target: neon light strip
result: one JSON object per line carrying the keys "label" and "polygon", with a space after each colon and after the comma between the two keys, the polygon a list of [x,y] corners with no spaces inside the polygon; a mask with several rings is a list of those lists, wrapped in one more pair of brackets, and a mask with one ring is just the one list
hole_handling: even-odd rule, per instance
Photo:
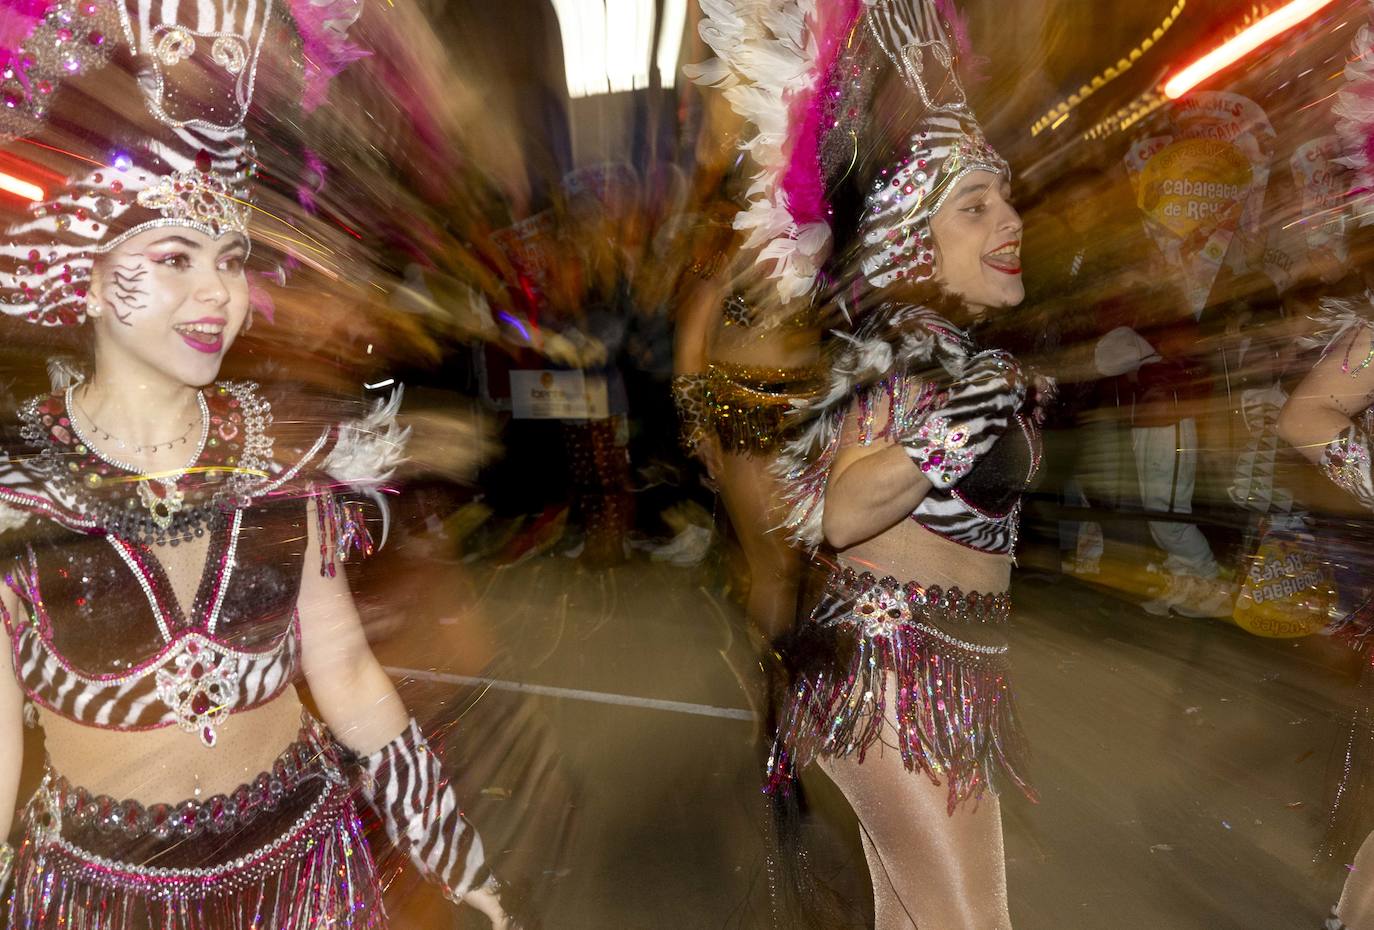
{"label": "neon light strip", "polygon": [[1165,83],[1164,92],[1169,99],[1177,99],[1203,81],[1241,59],[1266,42],[1297,25],[1331,4],[1334,0],[1294,0],[1280,9],[1260,19],[1237,35],[1186,67]]}
{"label": "neon light strip", "polygon": [[35,202],[41,202],[47,198],[41,187],[0,171],[0,190],[8,192],[27,200]]}

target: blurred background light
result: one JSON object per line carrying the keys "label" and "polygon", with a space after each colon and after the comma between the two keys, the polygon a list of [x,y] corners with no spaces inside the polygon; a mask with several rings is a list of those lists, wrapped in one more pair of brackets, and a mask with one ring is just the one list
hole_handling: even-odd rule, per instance
{"label": "blurred background light", "polygon": [[562,39],[566,81],[569,97],[576,98],[646,89],[651,85],[650,67],[657,66],[662,88],[673,88],[687,15],[687,0],[662,0],[662,21],[657,23],[658,5],[654,0],[552,0]]}
{"label": "blurred background light", "polygon": [[37,185],[0,171],[0,190],[7,192],[29,201],[40,202],[46,199],[43,189]]}
{"label": "blurred background light", "polygon": [[1167,98],[1177,99],[1206,79],[1233,64],[1265,43],[1309,18],[1330,4],[1334,0],[1295,0],[1258,20],[1238,34],[1180,71],[1166,82],[1164,89]]}

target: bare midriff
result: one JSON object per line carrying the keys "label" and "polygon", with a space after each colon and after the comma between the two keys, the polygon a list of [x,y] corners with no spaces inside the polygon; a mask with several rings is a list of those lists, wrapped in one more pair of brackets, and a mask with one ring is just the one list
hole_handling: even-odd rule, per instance
{"label": "bare midriff", "polygon": [[911,519],[907,518],[879,534],[838,554],[840,563],[860,571],[869,571],[879,577],[890,575],[901,582],[914,581],[926,587],[938,585],[946,589],[956,585],[965,592],[998,593],[1008,590],[1012,563],[1011,556],[978,551],[940,536]]}
{"label": "bare midriff", "polygon": [[207,748],[196,734],[184,732],[174,725],[146,731],[119,731],[80,724],[47,711],[39,712],[51,767],[71,783],[120,800],[133,799],[145,805],[176,802],[230,792],[271,768],[278,756],[297,738],[301,727],[301,704],[295,688],[288,688],[265,705],[230,715],[219,727],[215,747]]}

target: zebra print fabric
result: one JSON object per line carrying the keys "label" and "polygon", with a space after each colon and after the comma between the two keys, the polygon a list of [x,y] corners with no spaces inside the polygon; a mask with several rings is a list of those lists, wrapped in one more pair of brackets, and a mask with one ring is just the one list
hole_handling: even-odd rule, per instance
{"label": "zebra print fabric", "polygon": [[957,59],[946,28],[931,0],[878,0],[867,13],[865,24],[870,35],[927,108],[965,112],[968,108],[966,96],[955,71]]}
{"label": "zebra print fabric", "polygon": [[[998,554],[1014,554],[1021,510],[1020,492],[1033,481],[1040,464],[1040,434],[1033,417],[1024,415],[1021,402],[1007,414],[1007,425],[994,436],[982,459],[1005,458],[1012,463],[1010,467],[1001,467],[992,484],[1000,486],[1002,497],[996,501],[982,501],[959,484],[945,489],[934,486],[911,514],[911,519],[940,536],[975,550]],[[930,412],[925,393],[909,382],[902,390],[903,379],[893,378],[873,390],[886,392],[890,399],[887,423],[866,422],[857,438],[865,446],[885,436],[900,442],[902,435],[910,433]],[[1009,398],[1024,397],[1024,388],[1007,387]],[[873,398],[861,396],[861,407],[872,409],[875,405]],[[983,472],[975,464],[972,476],[977,479]]]}
{"label": "zebra print fabric", "polygon": [[437,756],[423,736],[415,720],[410,719],[406,729],[391,742],[362,761],[364,796],[382,818],[389,839],[399,848],[403,849],[426,877],[440,885],[451,900],[458,902],[470,891],[491,885],[493,878],[487,866],[482,841],[475,828],[465,818]]}
{"label": "zebra print fabric", "polygon": [[[251,103],[259,56],[273,10],[273,0],[96,0],[94,7],[103,12],[115,6],[118,27],[105,35],[100,47],[113,47],[120,32],[125,48],[92,63],[51,92],[53,106],[44,115],[53,128],[35,127],[29,136],[78,158],[61,169],[73,171],[66,185],[32,209],[30,218],[11,226],[0,241],[0,311],[45,325],[75,325],[84,321],[93,257],[117,247],[126,238],[151,227],[179,225],[213,236],[246,231],[250,162],[244,124]],[[72,41],[39,28],[21,51],[43,62]],[[122,87],[141,98],[147,116],[103,104],[94,86]],[[131,55],[132,74],[112,62],[124,62]],[[82,127],[78,139],[71,136],[70,125]],[[76,23],[89,17],[71,12]]]}
{"label": "zebra print fabric", "polygon": [[223,706],[225,716],[268,702],[292,681],[299,658],[299,629],[293,620],[292,631],[264,653],[234,650],[213,638],[190,632],[176,638],[155,658],[118,677],[94,677],[83,675],[64,661],[34,623],[21,623],[10,632],[13,665],[17,677],[28,698],[38,705],[78,723],[110,729],[129,730],[152,729],[181,723],[183,718],[168,701],[158,682],[175,676],[183,664],[210,655],[219,655],[219,664],[236,682],[227,705]]}
{"label": "zebra print fabric", "polygon": [[946,491],[968,474],[1006,430],[1016,412],[1025,401],[1025,387],[1016,370],[1014,360],[1003,351],[987,351],[974,356],[962,377],[956,380],[910,434],[899,440],[933,485]]}

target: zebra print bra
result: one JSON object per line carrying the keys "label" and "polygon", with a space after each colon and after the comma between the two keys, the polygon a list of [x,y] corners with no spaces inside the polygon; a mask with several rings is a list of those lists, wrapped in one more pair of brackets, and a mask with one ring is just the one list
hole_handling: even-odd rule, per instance
{"label": "zebra print bra", "polygon": [[182,607],[152,544],[98,527],[65,488],[40,467],[38,456],[13,454],[0,462],[0,541],[8,549],[5,581],[23,607],[12,616],[0,605],[0,616],[9,634],[14,672],[31,703],[79,723],[108,729],[141,730],[176,725],[213,746],[217,728],[230,714],[268,702],[288,687],[298,667],[300,648],[296,603],[306,554],[306,507],[300,482],[285,486],[318,451],[318,445],[291,469],[278,469],[250,495],[213,513],[203,528],[209,536],[204,565],[192,604]]}
{"label": "zebra print bra", "polygon": [[[1034,416],[1027,408],[1015,417],[1020,430],[1005,432],[989,452],[962,481],[947,491],[933,487],[911,514],[911,519],[941,536],[978,551],[1013,555],[1017,539],[1022,494],[1036,476],[1041,462],[1041,435]],[[931,383],[911,377],[890,377],[859,396],[859,443],[867,445],[920,416],[931,402],[934,392]],[[874,424],[875,401],[885,394],[890,406],[886,424]]]}

